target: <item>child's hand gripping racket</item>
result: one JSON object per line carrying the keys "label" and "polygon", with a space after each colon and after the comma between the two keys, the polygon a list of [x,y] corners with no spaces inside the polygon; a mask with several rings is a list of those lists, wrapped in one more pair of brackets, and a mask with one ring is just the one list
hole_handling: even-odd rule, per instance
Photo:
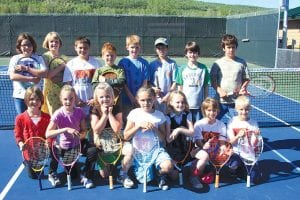
{"label": "child's hand gripping racket", "polygon": [[238,153],[244,164],[247,170],[247,181],[246,186],[249,187],[251,186],[250,179],[250,175],[253,168],[263,151],[263,138],[259,132],[246,130],[244,136],[240,138],[239,137],[237,148],[238,146]]}
{"label": "child's hand gripping racket", "polygon": [[30,138],[26,140],[22,148],[22,155],[24,159],[26,164],[28,164],[31,169],[32,169],[34,173],[38,173],[38,177],[40,190],[42,190],[41,173],[42,175],[45,166],[48,160],[48,159],[50,152],[47,141],[43,138],[39,137],[30,137]]}
{"label": "child's hand gripping racket", "polygon": [[215,184],[215,188],[218,188],[219,186],[219,177],[220,171],[230,158],[233,152],[232,147],[232,145],[228,142],[220,137],[218,139],[217,137],[213,137],[206,142],[208,142],[210,147],[206,150],[209,155],[210,162],[212,163],[216,170]]}
{"label": "child's hand gripping racket", "polygon": [[36,69],[40,69],[40,63],[36,58],[32,57],[22,57],[18,59],[18,60],[15,67],[15,73],[28,77],[32,77],[32,81],[22,81],[21,83],[24,89],[26,89],[33,85],[38,83],[40,80],[40,78],[35,76],[29,72],[30,67],[31,68]]}
{"label": "child's hand gripping racket", "polygon": [[[54,58],[50,60],[49,65],[49,69],[52,70],[53,70],[59,67],[64,66],[66,65],[66,61],[61,57],[54,57]],[[51,78],[51,81],[56,84],[61,85],[63,84],[63,77],[64,71],[63,69],[65,68],[62,68],[62,70],[58,72],[55,76]]]}
{"label": "child's hand gripping racket", "polygon": [[81,153],[81,144],[79,135],[75,134],[65,133],[64,132],[63,137],[61,133],[52,144],[52,150],[54,158],[63,166],[66,172],[67,176],[68,190],[72,190],[71,176],[71,172],[73,167],[79,158]]}
{"label": "child's hand gripping racket", "polygon": [[[99,148],[101,153],[97,155],[99,156],[98,157],[109,169],[109,188],[112,189],[114,188],[112,172],[115,165],[118,161],[122,153],[122,143],[121,134],[119,133],[114,133],[114,131],[110,128],[105,128],[100,135],[97,135],[94,139],[95,145],[96,143],[97,148]],[[113,166],[111,168],[110,164],[111,165]]]}
{"label": "child's hand gripping racket", "polygon": [[150,130],[143,132],[139,132],[134,136],[132,140],[133,150],[133,155],[135,160],[143,169],[143,192],[147,192],[147,177],[149,168],[150,168],[157,158],[159,151],[160,145],[158,136],[151,130]]}

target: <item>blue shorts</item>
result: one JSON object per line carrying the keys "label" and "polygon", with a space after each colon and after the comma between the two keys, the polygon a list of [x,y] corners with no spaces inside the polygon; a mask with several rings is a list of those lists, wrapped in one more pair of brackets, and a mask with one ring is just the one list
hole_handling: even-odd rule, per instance
{"label": "blue shorts", "polygon": [[[147,182],[148,182],[154,179],[153,165],[158,171],[160,168],[160,164],[165,161],[167,160],[171,160],[171,158],[164,148],[161,148],[157,150],[159,151],[159,152],[157,157],[154,162],[149,168],[147,171]],[[137,180],[141,183],[143,183],[144,177],[144,171],[146,166],[143,166],[139,164],[135,159],[134,162],[134,172]]]}

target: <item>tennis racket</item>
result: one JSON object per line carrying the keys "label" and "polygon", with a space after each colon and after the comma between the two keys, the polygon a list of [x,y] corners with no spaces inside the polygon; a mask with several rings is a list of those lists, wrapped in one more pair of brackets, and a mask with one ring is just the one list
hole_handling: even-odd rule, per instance
{"label": "tennis racket", "polygon": [[272,77],[268,75],[261,75],[263,76],[258,76],[251,78],[250,82],[247,84],[246,89],[246,95],[248,95],[257,98],[263,98],[267,97],[272,94],[275,90],[275,83]]}
{"label": "tennis racket", "polygon": [[158,136],[156,136],[154,132],[149,130],[144,132],[139,132],[134,136],[132,140],[133,152],[133,156],[135,160],[138,164],[143,170],[143,192],[146,193],[147,191],[147,177],[148,171],[152,165],[155,161],[159,153],[160,143],[159,145],[159,140]]}
{"label": "tennis racket", "polygon": [[94,141],[95,145],[100,149],[100,153],[98,154],[98,158],[107,166],[109,166],[109,189],[113,189],[114,188],[112,172],[122,153],[122,141],[120,133],[114,133],[114,131],[110,128],[105,128],[100,135],[95,136]]}
{"label": "tennis racket", "polygon": [[48,160],[50,153],[50,149],[49,149],[47,141],[43,138],[39,137],[30,137],[30,138],[26,140],[24,144],[24,148],[22,152],[22,155],[24,159],[26,164],[34,171],[32,172],[38,173],[38,177],[40,190],[44,189],[42,187],[41,176],[43,172],[45,166]]}
{"label": "tennis racket", "polygon": [[192,138],[188,137],[184,135],[180,134],[177,138],[170,143],[167,144],[166,147],[168,153],[172,159],[173,164],[176,169],[178,170],[179,174],[178,173],[179,179],[179,185],[183,185],[183,180],[182,169],[186,162],[190,160],[190,154],[192,147]]}
{"label": "tennis racket", "polygon": [[[50,60],[49,65],[49,69],[54,70],[52,69],[56,69],[56,68],[61,66],[62,65],[66,65],[66,61],[61,57],[54,57],[54,58]],[[57,73],[54,77],[51,78],[51,81],[56,84],[63,84],[63,78],[64,70],[61,70],[61,71]]]}
{"label": "tennis racket", "polygon": [[247,177],[246,186],[249,187],[251,186],[250,179],[250,175],[252,171],[252,170],[259,158],[263,151],[263,137],[259,134],[255,133],[255,131],[246,131],[244,136],[240,138],[239,137],[237,148],[238,146],[238,153],[244,164],[246,168],[247,172]]}
{"label": "tennis racket", "polygon": [[227,162],[230,158],[233,152],[232,147],[230,143],[224,140],[220,140],[217,138],[213,138],[209,140],[210,144],[210,148],[206,151],[208,152],[210,161],[215,168],[216,170],[215,184],[215,188],[218,188],[219,186],[219,175],[222,168]]}
{"label": "tennis racket", "polygon": [[112,87],[114,91],[114,101],[115,105],[119,100],[119,97],[121,92],[123,88],[123,86],[122,86],[118,84],[117,85],[118,74],[114,72],[110,71],[108,72],[106,72],[101,75],[104,77],[105,77],[105,82],[109,83]]}
{"label": "tennis racket", "polygon": [[[19,58],[16,64],[15,68],[15,72],[24,76],[31,77],[36,77],[30,73],[26,70],[22,70],[23,68],[27,68],[40,69],[40,63],[36,58],[32,57],[23,57]],[[33,82],[24,82],[22,81],[21,83],[24,89],[26,89],[32,86],[36,84]],[[22,68],[20,67],[21,65],[22,67]]]}
{"label": "tennis racket", "polygon": [[59,138],[63,136],[58,136],[54,142],[53,140],[52,147],[52,152],[54,157],[58,162],[60,164],[64,167],[65,171],[66,171],[67,177],[68,190],[72,190],[71,176],[70,174],[72,169],[76,162],[79,158],[81,153],[81,144],[79,136],[75,136],[70,134],[65,133],[64,135],[67,135],[68,143],[69,148],[67,148],[62,144],[67,141],[65,140],[63,141]]}

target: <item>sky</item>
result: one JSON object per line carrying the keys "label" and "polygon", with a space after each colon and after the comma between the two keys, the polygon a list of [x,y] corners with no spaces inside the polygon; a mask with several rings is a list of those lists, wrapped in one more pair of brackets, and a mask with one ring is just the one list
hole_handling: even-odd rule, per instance
{"label": "sky", "polygon": [[[243,5],[247,5],[263,7],[270,8],[279,8],[279,7],[281,4],[282,0],[201,0],[199,1],[214,3],[230,4]],[[289,9],[295,8],[300,6],[300,0],[289,0]]]}

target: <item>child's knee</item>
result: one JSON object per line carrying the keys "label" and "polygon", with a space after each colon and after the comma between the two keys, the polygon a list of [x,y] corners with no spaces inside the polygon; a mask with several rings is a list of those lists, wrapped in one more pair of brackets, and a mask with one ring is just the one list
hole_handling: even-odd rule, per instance
{"label": "child's knee", "polygon": [[126,142],[125,142],[122,149],[122,154],[127,157],[132,157],[133,155],[133,148],[131,144],[132,143]]}

